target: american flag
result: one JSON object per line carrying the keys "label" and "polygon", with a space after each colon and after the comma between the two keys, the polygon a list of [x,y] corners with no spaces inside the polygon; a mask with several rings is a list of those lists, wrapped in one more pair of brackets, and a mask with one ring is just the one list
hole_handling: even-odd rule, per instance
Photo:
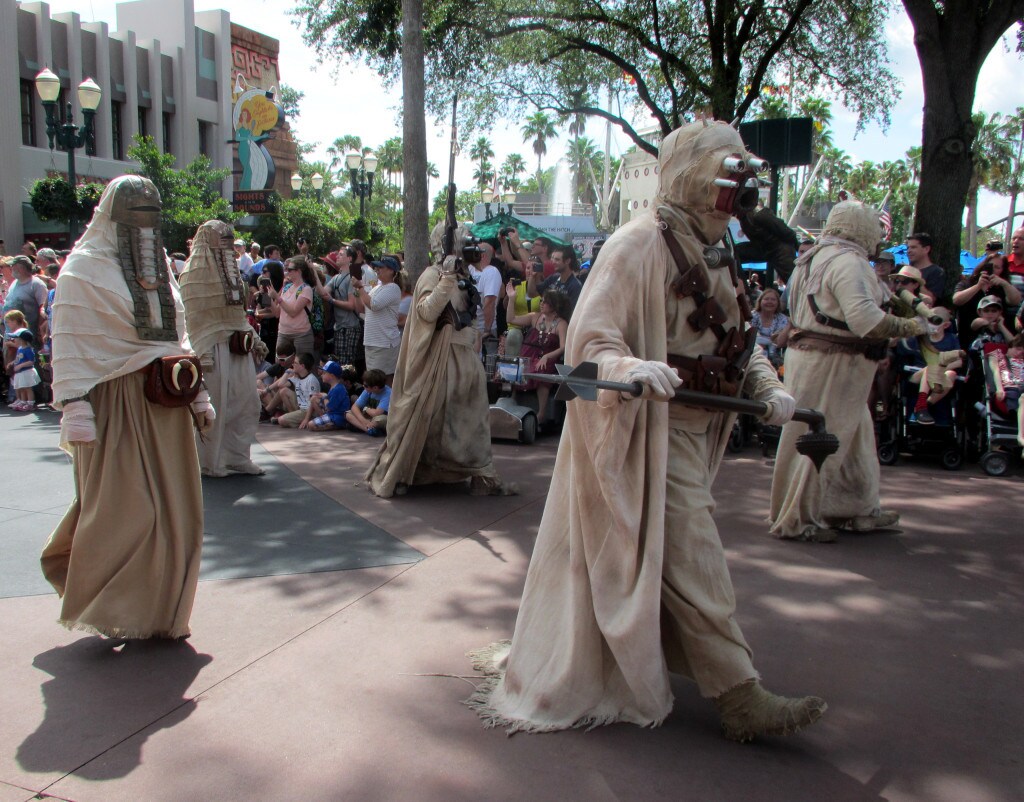
{"label": "american flag", "polygon": [[883,206],[879,217],[883,230],[883,239],[888,241],[892,231],[892,221],[889,209],[889,204],[887,201]]}

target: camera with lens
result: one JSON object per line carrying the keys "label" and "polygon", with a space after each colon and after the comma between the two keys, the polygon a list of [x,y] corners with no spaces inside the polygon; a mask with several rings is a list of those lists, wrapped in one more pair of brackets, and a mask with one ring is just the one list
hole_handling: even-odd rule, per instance
{"label": "camera with lens", "polygon": [[258,285],[261,287],[269,287],[272,283],[270,277],[260,277],[258,280]]}
{"label": "camera with lens", "polygon": [[467,264],[476,264],[482,255],[482,249],[480,248],[481,240],[474,236],[467,235],[464,239],[462,247],[462,255],[463,261]]}
{"label": "camera with lens", "polygon": [[499,237],[507,237],[516,230],[515,227],[510,226],[506,227],[502,227],[499,231]]}
{"label": "camera with lens", "polygon": [[985,246],[986,252],[1000,252],[1003,250],[1004,244],[1002,240],[994,239],[987,242]]}

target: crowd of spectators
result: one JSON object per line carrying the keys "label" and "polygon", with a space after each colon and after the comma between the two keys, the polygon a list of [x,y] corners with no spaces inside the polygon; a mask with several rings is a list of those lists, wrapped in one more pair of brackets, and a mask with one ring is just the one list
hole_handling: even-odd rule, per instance
{"label": "crowd of spectators", "polygon": [[[317,259],[301,237],[287,258],[282,246],[237,240],[233,243],[238,269],[249,290],[249,318],[267,350],[267,363],[260,367],[258,385],[265,420],[284,427],[323,431],[342,428],[377,436],[385,431],[390,390],[406,318],[410,313],[413,289],[399,253],[373,256],[365,243],[356,239]],[[485,242],[465,254],[479,297],[474,322],[478,333],[481,358],[493,376],[496,358],[519,358],[525,372],[552,373],[564,350],[568,322],[602,243],[596,243],[590,260],[579,266],[576,251],[542,236],[524,242],[515,228],[501,229],[496,248]],[[1000,243],[990,243],[983,261],[949,293],[944,270],[931,260],[932,239],[918,232],[907,238],[908,264],[897,270],[892,254],[883,251],[873,261],[879,280],[891,290],[910,289],[933,307],[949,309],[952,319],[949,329],[964,350],[981,352],[986,343],[1008,344],[1022,328],[1020,286],[1014,284],[1013,272],[1024,274],[1024,230],[1018,230],[1007,254]],[[48,324],[56,277],[67,254],[25,243],[20,254],[3,262],[9,281],[0,274],[4,319],[5,400],[17,411],[45,401],[48,378]],[[752,304],[757,341],[781,372],[790,329],[784,281],[764,286],[760,275],[750,272],[744,288]],[[539,423],[547,422],[549,384],[523,381],[512,386],[516,394],[536,392]],[[168,257],[176,274],[187,257],[173,253]],[[813,247],[813,239],[800,241],[798,255]],[[893,380],[879,379],[881,399]],[[879,415],[889,409],[879,400]],[[883,360],[879,374],[891,366]]]}

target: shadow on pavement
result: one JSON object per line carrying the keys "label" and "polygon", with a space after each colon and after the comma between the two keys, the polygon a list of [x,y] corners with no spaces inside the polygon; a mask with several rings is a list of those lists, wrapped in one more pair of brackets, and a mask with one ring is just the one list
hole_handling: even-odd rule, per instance
{"label": "shadow on pavement", "polygon": [[[77,773],[86,779],[103,780],[126,776],[141,761],[141,748],[147,738],[130,738],[151,724],[157,729],[173,727],[191,714],[196,704],[184,695],[202,669],[214,659],[209,655],[197,653],[186,641],[129,641],[90,637],[38,654],[32,665],[53,677],[41,685],[46,715],[36,731],[27,737],[17,749],[18,764],[26,771],[44,773]],[[118,750],[120,759],[114,764],[100,760],[96,770],[90,771],[90,761],[125,740],[135,748]]]}

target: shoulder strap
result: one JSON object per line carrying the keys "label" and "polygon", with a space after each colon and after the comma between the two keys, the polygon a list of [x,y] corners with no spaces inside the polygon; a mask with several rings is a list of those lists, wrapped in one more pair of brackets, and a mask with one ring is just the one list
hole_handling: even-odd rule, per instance
{"label": "shoulder strap", "polygon": [[850,331],[848,324],[841,320],[829,316],[822,312],[819,307],[813,294],[807,294],[808,302],[815,319],[819,324],[845,331]]}

